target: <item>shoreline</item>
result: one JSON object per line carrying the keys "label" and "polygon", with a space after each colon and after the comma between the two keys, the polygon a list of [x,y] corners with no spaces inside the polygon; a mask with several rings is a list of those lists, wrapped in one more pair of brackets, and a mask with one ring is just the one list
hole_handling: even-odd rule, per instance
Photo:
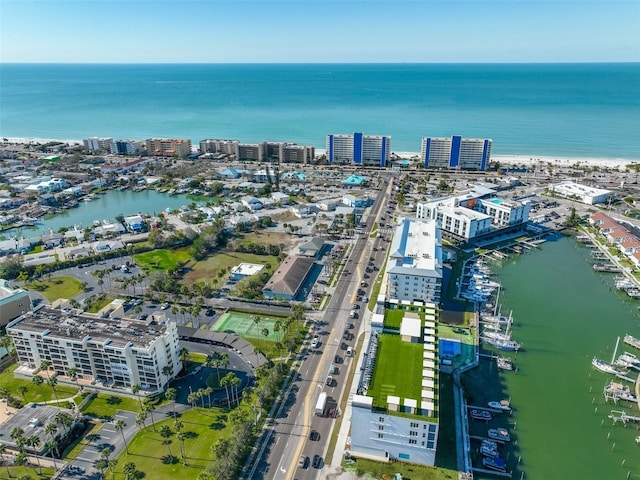
{"label": "shoreline", "polygon": [[[640,163],[640,158],[636,159],[632,159],[599,157],[576,157],[543,155],[507,154],[495,154],[491,156],[491,161],[514,166],[536,167],[540,169],[551,168],[565,168],[576,167],[581,168],[588,167],[611,168],[622,170],[631,165]],[[20,144],[24,145],[33,144],[40,144],[52,142],[58,142],[71,145],[83,145],[83,140],[73,139],[54,139],[27,137],[3,137],[0,145],[9,144]],[[392,153],[401,159],[409,159],[419,157],[421,152],[399,151]],[[319,155],[326,153],[326,149],[316,148],[316,154]]]}

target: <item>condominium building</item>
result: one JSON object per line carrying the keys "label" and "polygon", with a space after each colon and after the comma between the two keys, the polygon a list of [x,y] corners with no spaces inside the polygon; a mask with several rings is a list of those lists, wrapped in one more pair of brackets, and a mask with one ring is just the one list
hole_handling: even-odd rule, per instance
{"label": "condominium building", "polygon": [[210,139],[206,139],[199,142],[199,149],[200,153],[208,153],[235,154],[237,146],[239,142],[235,140],[226,140]]}
{"label": "condominium building", "polygon": [[490,160],[491,147],[492,141],[489,139],[470,139],[455,135],[449,138],[422,137],[421,158],[425,168],[452,168],[466,170],[478,170],[482,171],[486,170]]}
{"label": "condominium building", "polygon": [[329,164],[352,164],[370,166],[386,167],[389,163],[391,148],[391,137],[387,136],[372,136],[357,132],[351,135],[345,134],[331,134],[327,136],[326,143],[327,160]]}
{"label": "condominium building", "polygon": [[484,236],[496,233],[503,229],[522,226],[529,221],[530,203],[496,198],[482,198],[494,194],[490,189],[472,188],[458,195],[426,201],[418,202],[416,210],[416,217],[423,219],[435,219],[439,221],[443,232],[448,238],[458,241],[468,242]]}
{"label": "condominium building", "polygon": [[58,375],[66,376],[71,368],[75,368],[79,378],[104,387],[130,388],[136,384],[149,393],[160,392],[181,369],[177,328],[175,322],[158,322],[154,320],[143,321],[121,318],[101,318],[73,310],[44,307],[24,314],[8,324],[7,333],[14,342],[18,359],[19,370],[24,374],[36,374],[44,360],[50,362],[50,369]]}
{"label": "condominium building", "polygon": [[146,148],[149,155],[163,156],[188,157],[191,153],[191,139],[146,139]]}
{"label": "condominium building", "polygon": [[[425,465],[434,465],[439,431],[439,411],[436,400],[439,388],[437,323],[436,319],[437,309],[433,304],[425,307],[425,319],[421,320],[417,313],[405,313],[399,332],[389,331],[371,334],[363,359],[357,393],[352,399],[350,444],[349,451],[352,456],[386,462],[401,461]],[[398,371],[406,372],[410,365],[422,365],[415,376],[408,377]],[[397,365],[397,369],[375,369],[376,363],[385,364],[392,363]]]}
{"label": "condominium building", "polygon": [[7,325],[12,320],[31,309],[31,300],[28,292],[18,287],[12,287],[6,279],[0,279],[0,327]]}
{"label": "condominium building", "polygon": [[107,137],[90,137],[83,140],[84,148],[90,152],[103,151],[107,152],[111,152],[111,146],[114,139]]}
{"label": "condominium building", "polygon": [[258,161],[262,161],[265,153],[264,147],[265,147],[264,143],[257,143],[253,144],[245,143],[238,143],[235,147],[235,153],[236,160]]}
{"label": "condominium building", "polygon": [[387,296],[390,301],[412,301],[427,302],[436,304],[440,302],[442,283],[442,245],[440,228],[436,220],[425,220],[413,219],[405,217],[400,219],[392,240],[387,268],[388,286]]}
{"label": "condominium building", "polygon": [[125,140],[116,140],[112,141],[110,149],[111,153],[115,155],[135,155],[141,151],[144,147],[144,143],[139,141]]}

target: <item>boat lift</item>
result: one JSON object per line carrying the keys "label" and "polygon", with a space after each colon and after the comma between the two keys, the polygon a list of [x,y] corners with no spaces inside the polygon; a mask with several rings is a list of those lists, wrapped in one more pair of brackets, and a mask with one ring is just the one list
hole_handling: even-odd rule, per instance
{"label": "boat lift", "polygon": [[628,422],[635,423],[640,423],[640,416],[636,416],[630,415],[623,411],[612,410],[608,418],[612,419],[614,424],[621,421],[625,426]]}

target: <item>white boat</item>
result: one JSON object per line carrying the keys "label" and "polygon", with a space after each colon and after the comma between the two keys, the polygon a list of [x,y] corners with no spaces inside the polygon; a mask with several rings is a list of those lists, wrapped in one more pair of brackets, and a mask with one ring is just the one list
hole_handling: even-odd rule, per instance
{"label": "white boat", "polygon": [[487,434],[489,438],[496,440],[498,440],[504,442],[508,442],[511,440],[509,432],[504,428],[497,428],[495,429],[489,429]]}
{"label": "white boat", "polygon": [[640,445],[640,436],[637,436],[636,439],[635,438],[637,444]]}
{"label": "white boat", "polygon": [[611,381],[605,388],[603,393],[606,400],[612,399],[616,402],[619,400],[623,400],[636,403],[637,399],[631,392],[629,386],[620,383]]}
{"label": "white boat", "polygon": [[619,369],[610,364],[603,361],[595,357],[592,360],[592,366],[601,372],[616,375],[625,375],[627,372]]}
{"label": "white boat", "polygon": [[521,348],[520,344],[513,340],[507,339],[487,338],[483,336],[482,338],[484,342],[498,349],[508,351],[517,351]]}
{"label": "white boat", "polygon": [[498,368],[503,370],[512,371],[514,368],[512,361],[509,358],[505,357],[498,357],[497,360],[497,364]]}
{"label": "white boat", "polygon": [[511,408],[509,400],[502,400],[500,401],[489,401],[488,404],[489,408],[495,410],[511,412]]}
{"label": "white boat", "polygon": [[617,365],[626,367],[631,368],[640,368],[640,359],[636,355],[626,352],[620,355],[616,361]]}

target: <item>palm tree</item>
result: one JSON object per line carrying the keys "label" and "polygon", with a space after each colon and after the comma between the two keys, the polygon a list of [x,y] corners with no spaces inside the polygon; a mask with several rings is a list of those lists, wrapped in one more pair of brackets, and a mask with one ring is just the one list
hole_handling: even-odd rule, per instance
{"label": "palm tree", "polygon": [[140,406],[141,410],[143,408],[141,399],[139,395],[140,387],[140,385],[136,383],[131,386],[131,390],[133,394],[137,396]]}
{"label": "palm tree", "polygon": [[44,383],[44,379],[42,376],[38,375],[34,375],[31,380],[34,385],[38,387],[42,385]]}
{"label": "palm tree", "polygon": [[232,390],[235,390],[235,397],[237,406],[239,406],[239,398],[237,390],[237,386],[241,383],[240,379],[235,373],[231,372],[230,373],[230,379],[229,383],[232,388]]}
{"label": "palm tree", "polygon": [[57,378],[54,374],[54,376],[50,376],[47,380],[47,383],[51,388],[53,392],[56,399],[57,406],[60,407],[59,400],[56,389],[57,383]]}
{"label": "palm tree", "polygon": [[47,425],[46,423],[44,430],[45,434],[49,435],[50,439],[54,439],[56,433],[58,429],[57,428],[56,424],[52,423],[48,423]]}
{"label": "palm tree", "polygon": [[153,431],[157,431],[153,415],[153,412],[156,408],[153,404],[147,403],[143,405],[143,409],[150,414]]}
{"label": "palm tree", "polygon": [[24,438],[24,430],[19,427],[15,427],[11,430],[10,434],[10,438],[15,442],[17,443],[19,439]]}
{"label": "palm tree", "polygon": [[17,388],[18,393],[24,398],[22,399],[26,401],[26,397],[25,395],[28,390],[28,388],[24,385],[19,385]]}
{"label": "palm tree", "polygon": [[39,460],[39,456],[36,451],[37,447],[41,444],[41,442],[40,438],[36,435],[30,435],[26,440],[26,445],[30,447],[34,450],[34,455],[36,459],[38,466],[39,472],[41,473],[42,472],[41,467]]}
{"label": "palm tree", "polygon": [[257,315],[253,315],[252,318],[253,321],[257,328],[261,322],[263,320]]}
{"label": "palm tree", "polygon": [[11,347],[13,343],[11,338],[7,335],[0,337],[0,347],[6,349],[9,353],[13,354],[13,352],[11,349]]}
{"label": "palm tree", "polygon": [[60,412],[56,414],[54,418],[55,422],[59,424],[64,427],[65,431],[65,435],[67,435],[71,426],[73,422],[73,418],[68,413],[64,412]]}
{"label": "palm tree", "polygon": [[171,429],[166,425],[164,425],[160,430],[160,434],[164,439],[163,443],[167,444],[169,455],[169,459],[173,459],[173,456],[170,447],[171,440],[169,438],[173,433]]}
{"label": "palm tree", "polygon": [[166,376],[167,378],[167,383],[173,374],[173,370],[171,366],[165,365],[162,369],[161,371],[162,375]]}
{"label": "palm tree", "polygon": [[128,445],[124,436],[124,434],[123,430],[126,425],[126,422],[120,419],[117,419],[114,425],[115,430],[120,432],[124,443],[127,454],[129,454],[128,447]]}
{"label": "palm tree", "polygon": [[280,331],[281,333],[282,327],[282,322],[279,320],[278,320],[274,323],[273,330],[277,335],[278,341],[279,343],[281,339]]}
{"label": "palm tree", "polygon": [[172,402],[173,416],[175,417],[176,414],[175,409],[175,401],[177,397],[177,391],[174,387],[169,387],[165,392],[164,397],[165,395],[165,399]]}
{"label": "palm tree", "polygon": [[147,413],[146,411],[142,411],[137,414],[136,419],[136,424],[139,428],[140,431],[144,427],[146,427],[146,423]]}
{"label": "palm tree", "polygon": [[96,460],[95,467],[96,469],[100,470],[100,476],[103,480],[104,478],[104,471],[107,469],[108,465],[108,460],[102,458],[97,461]]}
{"label": "palm tree", "polygon": [[203,393],[208,396],[208,406],[211,407],[211,394],[213,391],[214,390],[210,387],[208,386],[204,389]]}
{"label": "palm tree", "polygon": [[229,372],[228,374],[224,376],[220,383],[221,383],[221,385],[225,387],[226,394],[227,398],[227,402],[229,406],[231,405],[231,401],[232,401],[231,397],[229,393],[229,387],[231,384],[231,378],[232,372]]}
{"label": "palm tree", "polygon": [[55,470],[57,470],[57,466],[55,457],[54,453],[58,450],[58,446],[56,441],[52,439],[45,442],[44,447],[44,451],[45,455],[50,455],[53,461]]}
{"label": "palm tree", "polygon": [[115,469],[118,463],[118,459],[116,458],[112,458],[114,459],[108,459],[107,461],[107,465],[108,469],[112,472],[112,478],[116,479],[115,478]]}
{"label": "palm tree", "polygon": [[186,348],[184,347],[180,349],[179,354],[179,355],[184,367],[184,365],[189,355],[189,350]]}
{"label": "palm tree", "polygon": [[40,364],[40,370],[44,370],[44,371],[48,372],[49,368],[51,365],[51,361],[47,360],[42,360]]}
{"label": "palm tree", "polygon": [[183,431],[179,431],[176,433],[176,437],[180,443],[181,456],[184,461],[186,457],[184,447],[184,440],[186,439],[186,435]]}
{"label": "palm tree", "polygon": [[5,465],[7,472],[8,478],[11,478],[11,471],[9,468],[9,463],[5,463],[4,460],[4,456],[7,452],[7,448],[5,444],[1,443],[0,444],[0,458],[2,459],[2,463]]}
{"label": "palm tree", "polygon": [[123,471],[125,474],[125,476],[135,472],[136,471],[136,467],[134,463],[132,462],[125,462],[125,464],[123,466]]}
{"label": "palm tree", "polygon": [[68,369],[67,374],[67,375],[71,380],[75,382],[77,388],[80,390],[80,387],[78,381],[78,369],[74,367]]}
{"label": "palm tree", "polygon": [[192,405],[193,409],[194,408],[196,407],[197,397],[196,393],[191,392],[193,393],[188,394],[187,399],[188,403]]}

